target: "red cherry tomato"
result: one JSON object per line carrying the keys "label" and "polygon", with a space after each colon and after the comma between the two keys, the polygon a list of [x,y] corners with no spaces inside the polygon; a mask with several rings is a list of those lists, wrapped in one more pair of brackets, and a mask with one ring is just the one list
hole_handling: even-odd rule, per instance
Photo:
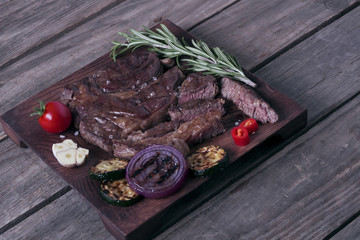
{"label": "red cherry tomato", "polygon": [[249,136],[248,131],[245,127],[237,126],[238,127],[234,127],[231,132],[232,137],[236,145],[243,146],[248,145],[250,141],[250,137]]}
{"label": "red cherry tomato", "polygon": [[248,118],[250,119],[247,119],[240,123],[239,126],[244,127],[246,128],[249,134],[251,134],[257,131],[259,127],[258,124],[255,119],[251,118]]}
{"label": "red cherry tomato", "polygon": [[72,120],[71,113],[67,106],[60,102],[54,101],[55,102],[50,102],[45,105],[44,102],[40,101],[40,108],[34,108],[35,112],[31,115],[37,115],[39,116],[38,121],[41,127],[46,131],[52,133],[59,133],[65,131],[69,126]]}

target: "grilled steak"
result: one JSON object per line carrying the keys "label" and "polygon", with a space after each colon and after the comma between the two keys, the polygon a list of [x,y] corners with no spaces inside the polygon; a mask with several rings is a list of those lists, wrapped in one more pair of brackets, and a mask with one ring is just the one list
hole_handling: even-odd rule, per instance
{"label": "grilled steak", "polygon": [[184,123],[180,125],[180,126],[175,132],[167,136],[170,138],[177,138],[182,139],[190,146],[201,142],[205,140],[216,136],[226,131],[221,121],[221,113],[218,109],[214,111],[210,111],[202,115],[198,116],[192,120]]}
{"label": "grilled steak", "polygon": [[79,127],[79,131],[82,137],[88,142],[99,147],[108,152],[112,152],[112,140],[115,136],[116,139],[120,129],[117,126],[106,120],[99,117],[93,118],[85,118],[80,122]]}
{"label": "grilled steak", "polygon": [[176,106],[172,106],[169,110],[169,114],[171,118],[171,120],[176,121],[174,120],[183,121],[189,121],[200,115],[201,115],[213,110],[219,110],[223,116],[225,112],[223,105],[225,101],[222,99],[194,99],[178,105]]}
{"label": "grilled steak", "polygon": [[235,103],[238,109],[242,111],[247,115],[263,123],[274,123],[278,120],[278,116],[276,112],[253,90],[249,87],[239,82],[237,82],[228,78],[222,78],[221,83],[221,93],[223,97],[230,100]]}
{"label": "grilled steak", "polygon": [[160,138],[151,138],[147,139],[147,141],[136,142],[132,142],[120,139],[121,140],[115,140],[113,141],[113,145],[114,155],[117,157],[125,159],[130,159],[138,152],[152,145],[167,145],[171,146],[175,148],[179,151],[185,156],[186,156],[190,153],[190,149],[188,145],[184,140],[176,138],[171,139],[169,138],[162,138],[158,137]]}
{"label": "grilled steak", "polygon": [[140,129],[146,129],[166,120],[168,117],[167,111],[171,104],[175,104],[176,100],[176,96],[175,91],[184,79],[184,75],[177,67],[173,67],[155,80],[151,80],[149,84],[144,84],[131,98],[125,99],[120,98],[113,94],[106,91],[97,83],[95,78],[86,78],[77,83],[67,85],[64,90],[62,95],[62,99],[69,107],[74,114],[76,124],[85,140],[100,147],[106,151],[111,152],[113,139],[119,139],[127,137],[131,133]]}
{"label": "grilled steak", "polygon": [[211,99],[215,97],[218,92],[218,87],[216,81],[216,80],[213,76],[207,75],[202,75],[198,73],[191,73],[186,78],[181,86],[179,93],[179,103],[183,103],[193,99]]}
{"label": "grilled steak", "polygon": [[149,136],[142,139],[138,139],[135,141],[122,139],[113,141],[114,155],[118,157],[129,159],[142,149],[155,144],[170,145],[176,148],[181,148],[183,152],[186,147],[184,143],[190,146],[203,141],[207,139],[218,135],[226,131],[221,122],[221,112],[217,110],[215,111],[211,111],[205,114],[199,116],[195,118],[191,121],[186,122],[180,125],[179,128],[162,136],[157,137],[153,136]]}
{"label": "grilled steak", "polygon": [[131,134],[126,139],[134,142],[141,140],[145,138],[154,137],[159,137],[163,136],[168,133],[174,131],[179,127],[180,123],[179,121],[170,121],[166,122],[163,122],[143,132],[144,131],[139,130]]}
{"label": "grilled steak", "polygon": [[104,70],[98,72],[92,76],[99,87],[103,92],[110,93],[116,92],[118,97],[126,98],[127,96],[131,96],[133,92],[136,92],[150,83],[155,79],[162,74],[162,65],[156,54],[148,51],[138,49],[132,53],[117,59],[116,63],[111,64]]}

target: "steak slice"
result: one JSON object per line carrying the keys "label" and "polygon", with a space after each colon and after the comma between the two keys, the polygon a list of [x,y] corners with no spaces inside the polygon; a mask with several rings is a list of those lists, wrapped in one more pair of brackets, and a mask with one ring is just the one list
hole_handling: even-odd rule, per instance
{"label": "steak slice", "polygon": [[170,135],[167,135],[167,137],[172,139],[175,138],[183,139],[189,146],[199,143],[207,139],[214,137],[223,133],[225,129],[221,121],[221,112],[218,110],[214,110],[198,116],[192,120],[181,124],[179,128]]}
{"label": "steak slice", "polygon": [[79,126],[79,131],[82,137],[88,142],[99,147],[107,152],[112,152],[112,140],[115,136],[116,139],[120,129],[117,126],[106,120],[100,117],[96,117],[94,118],[85,118],[80,121]]}
{"label": "steak slice", "polygon": [[121,99],[101,90],[96,82],[91,78],[86,78],[77,83],[66,86],[62,96],[74,114],[77,128],[78,126],[80,133],[86,141],[98,146],[108,152],[113,152],[113,140],[126,138],[131,133],[140,129],[144,130],[168,119],[168,108],[177,101],[175,91],[185,77],[178,67],[173,67],[163,74],[157,80],[142,88],[130,99]]}
{"label": "steak slice", "polygon": [[179,121],[169,121],[167,122],[163,122],[143,132],[141,130],[134,132],[128,136],[127,140],[129,140],[135,142],[141,140],[145,138],[154,137],[159,137],[163,136],[168,133],[174,131],[179,127],[180,123]]}
{"label": "steak slice", "polygon": [[228,78],[222,78],[221,83],[221,93],[223,97],[227,99],[232,101],[237,107],[240,110],[250,117],[255,119],[263,123],[274,123],[278,121],[278,116],[276,112],[251,88],[239,82],[232,80]]}
{"label": "steak slice", "polygon": [[195,118],[200,115],[202,115],[210,111],[215,110],[219,110],[223,116],[225,112],[223,105],[225,101],[222,99],[193,99],[195,100],[190,100],[184,103],[180,104],[176,106],[172,106],[168,111],[172,121],[189,121]]}
{"label": "steak slice", "polygon": [[117,59],[116,63],[110,64],[105,70],[101,70],[92,76],[95,82],[103,92],[110,93],[116,92],[118,97],[125,98],[128,96],[132,96],[131,92],[136,92],[148,85],[155,79],[163,73],[162,65],[156,54],[142,49],[138,49],[129,54]]}
{"label": "steak slice", "polygon": [[184,79],[185,77],[181,70],[176,66],[167,71],[162,75],[154,82],[150,85],[145,88],[140,90],[137,95],[130,99],[124,101],[132,102],[133,100],[137,105],[138,107],[142,107],[148,111],[149,113],[145,118],[141,118],[142,121],[140,125],[140,129],[146,129],[156,125],[161,122],[165,121],[168,117],[168,114],[167,114],[169,107],[175,103],[177,99],[175,91]]}
{"label": "steak slice", "polygon": [[187,77],[182,84],[179,93],[179,103],[183,103],[193,99],[210,99],[214,98],[217,94],[218,92],[218,88],[217,83],[215,77],[208,75],[202,75],[199,73],[192,73],[187,76]]}
{"label": "steak slice", "polygon": [[162,136],[158,137],[154,136],[149,136],[145,138],[138,140],[134,141],[121,139],[113,141],[114,145],[113,146],[114,154],[115,156],[128,159],[135,155],[137,152],[151,145],[158,144],[165,145],[169,145],[174,147],[183,152],[190,146],[203,141],[207,139],[218,135],[224,132],[225,129],[221,122],[221,112],[217,110],[215,111],[211,111],[206,114],[200,115],[192,120],[193,121],[186,122],[180,125],[179,128]]}
{"label": "steak slice", "polygon": [[146,141],[138,142],[131,142],[124,140],[116,140],[112,141],[114,142],[113,146],[114,156],[125,159],[129,159],[129,160],[138,152],[152,145],[167,145],[171,146],[175,148],[183,154],[183,156],[187,156],[190,152],[190,149],[188,145],[184,140],[175,138],[174,139],[160,138],[152,138],[154,139],[149,139],[145,142]]}

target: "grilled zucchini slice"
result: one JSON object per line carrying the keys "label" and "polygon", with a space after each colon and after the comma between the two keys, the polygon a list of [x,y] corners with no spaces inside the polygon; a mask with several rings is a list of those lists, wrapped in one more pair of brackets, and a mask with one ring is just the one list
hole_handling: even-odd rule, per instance
{"label": "grilled zucchini slice", "polygon": [[187,159],[189,167],[193,172],[195,176],[209,176],[218,171],[222,169],[228,164],[229,160],[227,152],[222,147],[215,145],[211,145],[209,146],[205,146],[200,148],[195,152],[191,155]]}
{"label": "grilled zucchini slice", "polygon": [[104,181],[100,186],[100,194],[102,198],[103,199],[110,204],[118,206],[128,206],[133,204],[141,200],[142,197],[135,192],[135,191],[131,189],[125,178],[122,179],[113,181]]}
{"label": "grilled zucchini slice", "polygon": [[117,158],[112,158],[114,159],[104,160],[100,161],[96,166],[90,168],[90,169],[89,173],[91,178],[96,180],[103,181],[111,181],[121,179],[125,177],[126,167],[128,163],[126,160]]}

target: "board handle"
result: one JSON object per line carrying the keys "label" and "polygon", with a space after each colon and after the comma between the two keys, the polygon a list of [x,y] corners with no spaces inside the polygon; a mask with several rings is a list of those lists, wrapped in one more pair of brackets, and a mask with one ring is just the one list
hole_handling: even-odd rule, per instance
{"label": "board handle", "polygon": [[[6,122],[5,123],[1,117],[0,118],[0,123],[5,134],[13,140],[19,147],[23,148],[27,148],[27,146],[18,136],[8,125]],[[0,141],[2,138],[1,136],[1,138]]]}

